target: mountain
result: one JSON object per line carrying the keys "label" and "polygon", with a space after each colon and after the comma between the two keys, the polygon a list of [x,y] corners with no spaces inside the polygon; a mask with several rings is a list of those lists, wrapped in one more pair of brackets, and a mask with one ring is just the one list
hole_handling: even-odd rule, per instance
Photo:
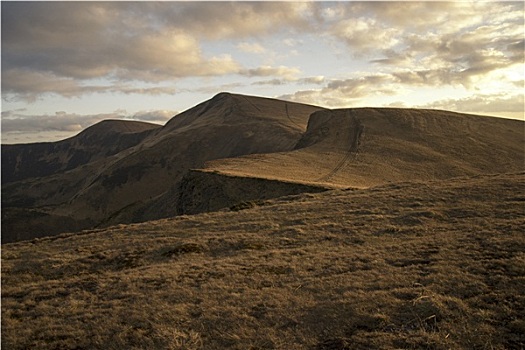
{"label": "mountain", "polygon": [[[305,131],[310,114],[323,108],[265,98],[222,93],[174,117],[163,127],[152,130],[138,143],[121,151],[76,167],[64,172],[59,172],[39,178],[31,178],[2,185],[2,238],[4,242],[34,237],[35,234],[48,235],[75,229],[103,226],[123,222],[132,222],[174,215],[177,211],[177,201],[171,194],[176,193],[182,179],[189,169],[202,167],[205,162],[214,159],[235,157],[248,154],[280,152],[292,150]],[[159,208],[153,212],[147,210],[151,207]]]}
{"label": "mountain", "polygon": [[[39,151],[42,156],[33,156],[36,145],[22,145],[6,148],[6,171],[12,177],[2,183],[2,241],[7,242],[66,232],[125,223],[137,222],[232,207],[244,202],[248,207],[257,201],[305,192],[318,192],[336,188],[365,188],[394,182],[427,181],[485,174],[518,172],[524,169],[524,121],[468,115],[435,110],[367,108],[330,110],[320,107],[267,98],[226,93],[220,94],[174,117],[164,127],[138,125],[130,132],[125,130],[128,122],[121,122],[119,131],[108,136],[103,123],[86,130],[75,138],[81,146],[59,147],[57,143],[49,143],[47,152]],[[41,163],[46,170],[35,170],[34,174],[44,174],[34,178],[29,171],[16,166],[17,162],[38,168]],[[81,149],[87,154],[81,161],[71,161]],[[2,168],[4,168],[4,146],[2,146]]]}

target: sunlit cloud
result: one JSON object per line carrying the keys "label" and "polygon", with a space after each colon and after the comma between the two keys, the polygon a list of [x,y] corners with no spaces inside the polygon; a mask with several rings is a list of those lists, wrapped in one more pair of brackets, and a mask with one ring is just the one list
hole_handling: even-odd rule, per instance
{"label": "sunlit cloud", "polygon": [[[85,126],[105,114],[92,114],[87,110],[58,116],[37,111],[49,101],[97,101],[118,95],[122,104],[108,109],[125,108],[125,97],[134,102],[141,96],[145,104],[126,114],[106,113],[111,118],[147,118],[162,123],[168,116],[155,110],[170,110],[173,96],[184,101],[189,96],[207,97],[223,90],[242,93],[282,97],[290,100],[329,107],[364,105],[371,103],[412,107],[424,105],[410,91],[436,91],[431,107],[505,116],[524,114],[520,105],[524,84],[524,2],[514,2],[190,2],[123,2],[2,2],[2,101],[10,114],[27,102],[28,111],[18,112],[18,117],[2,116],[2,133],[24,130],[34,121],[34,130],[63,131]],[[161,106],[147,104],[159,102],[162,97],[166,104]],[[189,106],[172,105],[177,111]],[[453,95],[454,91],[463,91],[461,96]]]}
{"label": "sunlit cloud", "polygon": [[523,108],[525,103],[523,94],[518,94],[510,96],[504,95],[496,95],[476,94],[465,98],[457,99],[449,98],[451,99],[440,100],[420,107],[451,110],[468,113],[487,114],[493,115],[494,114],[524,120]]}

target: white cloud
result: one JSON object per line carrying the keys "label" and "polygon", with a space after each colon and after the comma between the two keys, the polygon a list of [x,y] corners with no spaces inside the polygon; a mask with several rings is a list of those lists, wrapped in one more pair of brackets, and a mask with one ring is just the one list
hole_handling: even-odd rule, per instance
{"label": "white cloud", "polygon": [[399,42],[400,30],[395,28],[390,27],[378,22],[372,18],[367,18],[361,17],[359,18],[351,18],[340,21],[331,28],[330,34],[343,41],[347,44],[354,55],[359,56],[378,50],[387,50],[392,48]]}

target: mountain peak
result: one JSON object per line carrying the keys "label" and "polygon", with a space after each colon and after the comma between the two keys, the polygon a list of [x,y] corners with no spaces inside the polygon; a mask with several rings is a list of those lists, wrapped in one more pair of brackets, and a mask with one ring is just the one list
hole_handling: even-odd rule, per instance
{"label": "mountain peak", "polygon": [[270,122],[277,123],[302,132],[306,131],[306,127],[310,114],[323,108],[321,107],[286,101],[278,99],[224,92],[220,92],[211,98],[180,114],[171,119],[165,126],[163,132],[170,132],[176,129],[186,127],[201,126],[204,124],[227,124],[244,123],[250,120],[266,120]]}
{"label": "mountain peak", "polygon": [[80,132],[77,136],[94,135],[104,135],[118,133],[133,133],[140,132],[153,129],[161,127],[157,124],[150,123],[139,121],[125,120],[111,119],[107,119],[99,122],[87,128]]}

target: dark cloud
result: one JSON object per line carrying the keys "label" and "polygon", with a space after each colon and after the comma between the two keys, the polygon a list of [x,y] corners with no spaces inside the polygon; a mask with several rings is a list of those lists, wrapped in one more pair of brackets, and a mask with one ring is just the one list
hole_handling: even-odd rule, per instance
{"label": "dark cloud", "polygon": [[[309,22],[304,17],[309,4],[277,3],[174,3],[124,2],[120,3],[98,2],[2,2],[2,54],[3,72],[18,69],[51,73],[57,76],[79,79],[88,79],[112,76],[124,80],[160,81],[189,76],[202,76],[219,75],[238,72],[242,67],[227,54],[206,57],[201,51],[199,40],[205,38],[246,37],[252,35],[261,35],[285,26],[298,27],[307,26]],[[10,87],[13,82],[7,79],[5,86]]]}
{"label": "dark cloud", "polygon": [[299,79],[298,82],[302,84],[323,84],[325,81],[325,77],[323,76],[315,76],[313,77],[308,77]]}
{"label": "dark cloud", "polygon": [[41,94],[52,93],[67,97],[79,96],[88,93],[103,92],[109,88],[103,86],[83,85],[79,82],[71,78],[63,77],[59,77],[52,73],[41,71],[32,71],[17,68],[2,72],[2,98],[7,100],[12,99],[22,99],[30,101],[35,101]]}
{"label": "dark cloud", "polygon": [[145,87],[117,82],[110,85],[90,85],[71,78],[59,77],[51,73],[36,71],[28,71],[20,69],[12,69],[2,74],[2,97],[6,100],[20,100],[35,101],[41,96],[47,94],[54,94],[66,97],[78,97],[82,95],[96,93],[115,93],[134,94],[151,95],[174,94],[178,91],[173,87],[161,86]]}
{"label": "dark cloud", "polygon": [[[289,80],[299,73],[297,68],[263,66],[254,68],[244,68],[228,53],[209,55],[202,53],[199,40],[211,39],[238,38],[263,35],[286,27],[290,30],[309,27],[312,3],[279,3],[237,2],[206,3],[162,2],[158,3],[142,2],[2,2],[2,84],[3,98],[15,98],[33,100],[42,94],[53,93],[66,97],[79,96],[86,93],[109,92],[159,94],[172,93],[174,89],[158,88],[143,89],[131,87],[123,83],[138,81],[156,83],[188,77],[203,77],[239,74],[250,77],[269,76]],[[100,86],[92,81],[102,78],[111,82],[112,86]]]}
{"label": "dark cloud", "polygon": [[249,77],[270,76],[277,76],[281,77],[286,80],[295,80],[296,76],[300,74],[300,70],[298,68],[294,68],[283,66],[274,67],[272,66],[262,66],[257,68],[249,69],[244,69],[239,72],[241,74]]}
{"label": "dark cloud", "polygon": [[253,82],[252,85],[272,85],[276,86],[279,85],[283,85],[287,83],[281,79],[272,79],[270,80],[266,80]]}

